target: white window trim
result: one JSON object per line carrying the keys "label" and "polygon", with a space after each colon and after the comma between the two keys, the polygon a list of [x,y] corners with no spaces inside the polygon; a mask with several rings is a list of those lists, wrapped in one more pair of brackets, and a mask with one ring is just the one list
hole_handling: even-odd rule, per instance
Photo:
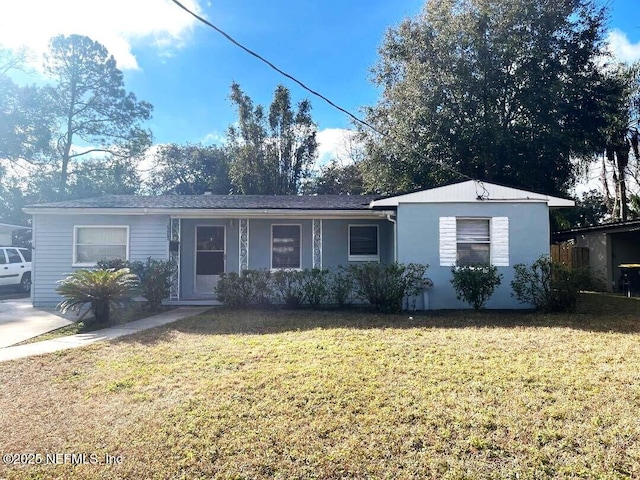
{"label": "white window trim", "polygon": [[[379,225],[375,224],[348,224],[348,240],[347,244],[348,254],[348,261],[373,262],[380,262],[380,232]],[[351,227],[375,227],[376,229],[377,255],[355,255],[351,254],[351,244],[350,240],[351,236]]]}
{"label": "white window trim", "polygon": [[506,267],[510,266],[510,224],[509,217],[505,216],[484,217],[476,217],[462,216],[460,217],[448,216],[439,217],[439,250],[440,266],[447,267],[451,267],[456,265],[457,253],[457,219],[479,219],[490,218],[490,265],[501,267]]}
{"label": "white window trim", "polygon": [[[273,271],[285,270],[294,271],[302,271],[302,256],[303,251],[302,244],[303,232],[301,223],[279,223],[277,224],[271,224],[271,228],[270,249],[269,253],[270,255],[270,270]],[[293,268],[273,267],[273,241],[274,237],[273,233],[274,227],[279,227],[282,226],[295,226],[299,227],[299,238],[300,242],[299,255],[299,268]]]}
{"label": "white window trim", "polygon": [[130,229],[129,225],[74,225],[73,236],[72,267],[95,267],[97,264],[97,262],[77,262],[77,233],[78,229],[85,228],[121,228],[126,230],[126,258],[122,260],[129,261],[130,245]]}

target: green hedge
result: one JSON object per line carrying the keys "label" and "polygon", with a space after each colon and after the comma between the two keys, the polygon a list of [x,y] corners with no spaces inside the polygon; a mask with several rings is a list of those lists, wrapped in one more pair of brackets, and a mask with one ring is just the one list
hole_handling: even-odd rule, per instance
{"label": "green hedge", "polygon": [[344,307],[358,300],[368,302],[376,311],[389,312],[401,311],[403,298],[419,293],[432,284],[424,276],[428,266],[416,264],[405,265],[396,263],[383,265],[376,263],[362,263],[334,269],[290,270],[279,270],[273,273],[263,270],[244,270],[241,274],[233,273],[222,274],[215,290],[218,300],[229,306],[239,307],[277,303],[296,308],[306,305],[316,308],[322,305],[333,304]]}

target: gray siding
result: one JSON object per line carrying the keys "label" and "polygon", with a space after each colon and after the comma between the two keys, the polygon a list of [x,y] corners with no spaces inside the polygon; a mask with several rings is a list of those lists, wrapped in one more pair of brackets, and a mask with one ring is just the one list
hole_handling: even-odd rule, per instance
{"label": "gray siding", "polygon": [[511,295],[511,282],[513,278],[513,265],[519,263],[531,263],[543,254],[549,255],[549,241],[550,237],[548,215],[548,207],[543,203],[445,203],[441,204],[401,204],[398,209],[398,261],[402,263],[416,262],[430,264],[427,275],[434,281],[434,286],[429,292],[430,309],[447,309],[470,308],[465,304],[457,299],[451,282],[451,267],[441,267],[439,256],[439,218],[471,216],[486,217],[509,217],[509,266],[498,267],[498,271],[503,274],[502,283],[487,304],[487,308],[507,309],[528,307],[519,303]]}
{"label": "gray siding", "polygon": [[387,220],[322,220],[322,227],[323,238],[322,251],[323,268],[334,268],[340,265],[347,265],[354,262],[348,262],[348,229],[349,225],[378,225],[380,260],[381,263],[391,263],[394,259],[394,228],[393,223]]}
{"label": "gray siding", "polygon": [[55,292],[56,282],[80,267],[72,267],[73,255],[73,233],[75,225],[129,225],[129,261],[144,261],[150,256],[155,259],[168,259],[167,226],[168,216],[88,215],[34,215],[33,262],[33,275],[32,298],[34,306],[56,305],[62,298]]}

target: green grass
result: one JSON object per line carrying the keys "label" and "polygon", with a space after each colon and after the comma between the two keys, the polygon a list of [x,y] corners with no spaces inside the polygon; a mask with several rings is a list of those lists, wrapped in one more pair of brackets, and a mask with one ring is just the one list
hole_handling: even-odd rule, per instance
{"label": "green grass", "polygon": [[570,315],[544,315],[507,312],[449,312],[433,315],[377,315],[360,312],[236,311],[219,310],[109,343],[0,364],[0,411],[1,453],[56,452],[122,455],[122,465],[39,465],[0,467],[0,477],[15,478],[445,478],[640,478],[640,301],[616,297],[590,294],[581,300],[581,312]]}

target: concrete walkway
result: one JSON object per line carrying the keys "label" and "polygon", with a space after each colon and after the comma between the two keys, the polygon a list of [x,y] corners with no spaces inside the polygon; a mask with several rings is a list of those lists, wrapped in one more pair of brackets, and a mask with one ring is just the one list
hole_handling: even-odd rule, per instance
{"label": "concrete walkway", "polygon": [[210,309],[210,307],[182,307],[129,323],[87,333],[61,337],[55,339],[23,345],[0,348],[0,361],[4,361],[80,347],[101,341],[110,340],[148,329],[174,322],[181,319],[200,314]]}

